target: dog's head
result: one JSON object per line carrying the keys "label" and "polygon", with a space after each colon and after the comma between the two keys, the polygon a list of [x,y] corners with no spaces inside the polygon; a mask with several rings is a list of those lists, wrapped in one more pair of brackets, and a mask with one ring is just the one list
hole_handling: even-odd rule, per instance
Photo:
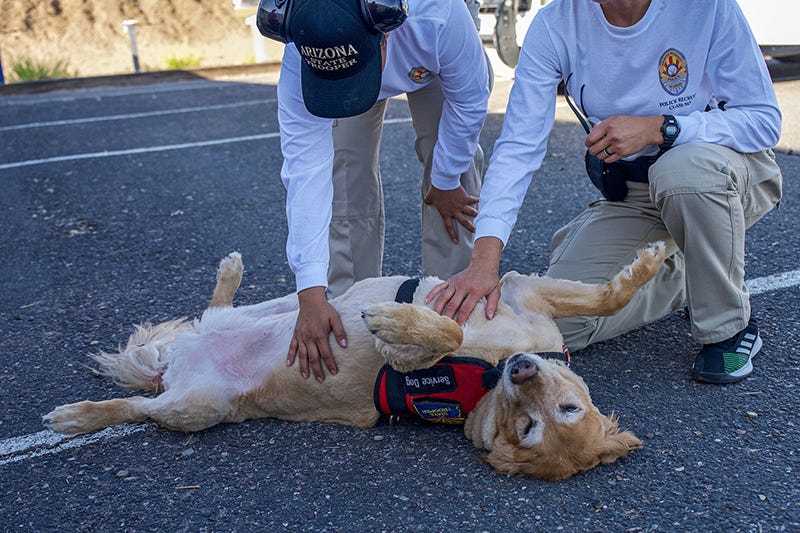
{"label": "dog's head", "polygon": [[498,472],[516,475],[527,475],[546,480],[559,480],[602,463],[610,463],[641,447],[642,443],[632,432],[619,430],[616,417],[603,415],[592,403],[588,389],[582,379],[559,361],[546,359],[534,354],[516,354],[507,360],[502,379],[494,390],[482,399],[467,421],[465,432],[476,446],[491,451],[485,458]]}

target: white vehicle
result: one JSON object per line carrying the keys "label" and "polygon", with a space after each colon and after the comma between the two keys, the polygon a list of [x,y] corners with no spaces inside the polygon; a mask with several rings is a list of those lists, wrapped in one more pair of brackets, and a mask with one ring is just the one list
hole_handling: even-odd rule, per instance
{"label": "white vehicle", "polygon": [[[737,0],[760,46],[765,57],[791,61],[800,61],[800,0]],[[511,67],[515,67],[518,61],[519,51],[526,33],[535,15],[542,6],[547,4],[552,0],[485,0],[481,8],[481,34],[484,39],[494,42],[498,55],[502,61]]]}
{"label": "white vehicle", "polygon": [[499,57],[507,66],[515,67],[518,61],[520,47],[533,18],[540,8],[552,0],[483,0],[480,11],[481,26],[480,31],[483,40],[493,42]]}
{"label": "white vehicle", "polygon": [[792,61],[800,61],[800,17],[800,3],[796,0],[737,0],[765,56]]}

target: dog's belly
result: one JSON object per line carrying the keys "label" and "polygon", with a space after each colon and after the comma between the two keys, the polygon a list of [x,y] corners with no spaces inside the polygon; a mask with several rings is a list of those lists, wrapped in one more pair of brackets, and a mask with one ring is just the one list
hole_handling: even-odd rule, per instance
{"label": "dog's belly", "polygon": [[252,306],[241,308],[209,308],[192,330],[181,335],[176,339],[163,380],[165,393],[203,411],[213,409],[222,414],[220,422],[237,422],[251,418],[272,417],[288,420],[333,422],[364,427],[373,426],[380,416],[373,403],[373,386],[380,366],[385,362],[375,349],[374,339],[365,327],[360,315],[363,305],[390,298],[404,278],[368,280],[334,301],[348,335],[348,348],[340,348],[332,338],[331,346],[338,368],[337,374],[333,375],[325,369],[326,377],[323,384],[312,378],[303,379],[298,368],[298,361],[291,367],[285,366],[288,350],[297,317],[297,311],[289,311],[276,315],[263,316],[261,312],[270,312],[274,309]]}
{"label": "dog's belly", "polygon": [[285,320],[265,320],[246,320],[237,327],[227,328],[200,326],[200,330],[182,335],[177,339],[169,366],[163,378],[165,391],[177,387],[188,390],[203,387],[226,390],[230,395],[242,395],[261,388],[272,375],[284,368],[292,326]]}

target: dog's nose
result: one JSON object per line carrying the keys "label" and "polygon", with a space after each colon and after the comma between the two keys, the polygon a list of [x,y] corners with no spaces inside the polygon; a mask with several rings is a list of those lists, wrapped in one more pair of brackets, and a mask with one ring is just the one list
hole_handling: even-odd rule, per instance
{"label": "dog's nose", "polygon": [[532,377],[538,373],[539,369],[538,365],[531,358],[524,357],[520,354],[517,354],[508,361],[510,377],[512,383],[519,384]]}

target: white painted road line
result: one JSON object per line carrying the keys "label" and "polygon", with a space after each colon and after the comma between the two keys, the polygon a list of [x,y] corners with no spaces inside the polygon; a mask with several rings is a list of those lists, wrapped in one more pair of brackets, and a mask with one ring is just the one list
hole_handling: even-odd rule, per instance
{"label": "white painted road line", "polygon": [[[127,436],[156,426],[150,424],[130,424],[111,427],[92,434],[76,436],[69,436],[58,434],[48,430],[33,434],[5,439],[0,441],[0,466],[41,456],[59,453],[66,450],[92,444],[100,441]],[[769,276],[750,280],[746,283],[751,295],[756,295],[771,291],[792,287],[800,285],[800,269]]]}
{"label": "white painted road line", "polygon": [[45,455],[56,454],[66,450],[80,447],[104,440],[127,436],[146,429],[150,426],[146,424],[128,424],[107,428],[95,433],[76,436],[61,435],[48,430],[20,437],[11,438],[0,441],[0,466]]}
{"label": "white painted road line", "polygon": [[25,123],[0,127],[0,132],[44,127],[48,127],[100,122],[165,116],[170,115],[220,110],[246,106],[271,104],[278,101],[275,99],[263,99],[259,100],[245,101],[235,103],[172,109],[135,113],[103,116],[53,121]]}
{"label": "white painted road line", "polygon": [[[268,139],[280,137],[278,132],[196,142],[148,147],[124,150],[108,151],[70,155],[0,164],[0,170],[5,170],[44,164],[85,159],[91,159],[167,151],[174,150],[188,149],[207,146]],[[384,124],[393,124],[410,123],[412,118],[385,119]]]}
{"label": "white painted road line", "polygon": [[0,165],[0,170],[4,170],[49,163],[71,161],[85,159],[93,159],[118,156],[186,149],[207,146],[249,141],[266,139],[279,137],[278,133],[263,134],[197,142],[149,147],[125,150],[108,151],[91,153],[78,154],[41,159],[23,161],[5,164]]}
{"label": "white painted road line", "polygon": [[760,278],[756,278],[751,280],[747,280],[745,284],[751,295],[756,295],[775,290],[792,287],[800,285],[800,270],[794,270]]}

